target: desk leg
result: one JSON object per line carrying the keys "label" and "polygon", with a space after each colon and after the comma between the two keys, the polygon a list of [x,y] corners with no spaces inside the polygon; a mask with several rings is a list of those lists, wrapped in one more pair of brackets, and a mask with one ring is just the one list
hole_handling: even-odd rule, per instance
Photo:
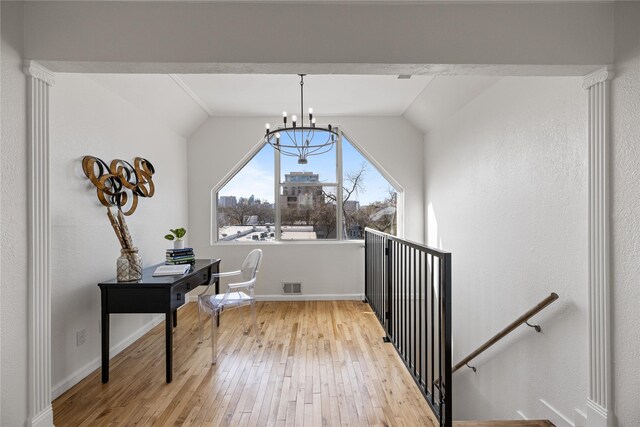
{"label": "desk leg", "polygon": [[166,334],[166,347],[165,351],[166,355],[166,382],[171,384],[172,380],[172,358],[173,336],[173,329],[172,325],[173,311],[167,311],[166,314],[165,324]]}
{"label": "desk leg", "polygon": [[177,309],[173,311],[173,326],[174,328],[177,327]]}
{"label": "desk leg", "polygon": [[107,383],[109,380],[109,341],[110,329],[109,325],[110,321],[110,316],[106,309],[106,296],[104,292],[102,294],[102,321],[101,328],[102,338],[101,342],[102,358],[102,383]]}

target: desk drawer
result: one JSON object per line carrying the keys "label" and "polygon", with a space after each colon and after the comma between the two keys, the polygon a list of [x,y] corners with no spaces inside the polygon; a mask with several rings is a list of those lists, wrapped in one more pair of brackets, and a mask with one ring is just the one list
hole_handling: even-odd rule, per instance
{"label": "desk drawer", "polygon": [[186,294],[193,289],[199,286],[208,284],[209,274],[207,270],[196,274],[173,286],[171,290],[171,309],[173,310],[183,305],[186,301]]}
{"label": "desk drawer", "polygon": [[109,289],[106,299],[103,303],[106,309],[110,313],[163,313],[167,311],[167,299],[168,289],[156,288],[142,288],[133,288],[121,289],[115,288]]}
{"label": "desk drawer", "polygon": [[174,287],[171,292],[170,303],[171,310],[175,310],[181,306],[186,302],[186,286],[180,286],[178,287]]}
{"label": "desk drawer", "polygon": [[209,271],[202,271],[190,277],[185,281],[187,289],[187,291],[191,290],[199,286],[208,284],[209,276]]}

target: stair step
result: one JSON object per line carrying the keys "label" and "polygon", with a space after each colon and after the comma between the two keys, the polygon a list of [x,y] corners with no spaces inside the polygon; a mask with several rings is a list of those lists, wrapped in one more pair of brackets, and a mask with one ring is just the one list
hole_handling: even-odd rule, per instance
{"label": "stair step", "polygon": [[484,421],[477,421],[473,420],[471,421],[453,421],[453,426],[456,427],[527,427],[555,427],[554,424],[547,420],[506,420]]}

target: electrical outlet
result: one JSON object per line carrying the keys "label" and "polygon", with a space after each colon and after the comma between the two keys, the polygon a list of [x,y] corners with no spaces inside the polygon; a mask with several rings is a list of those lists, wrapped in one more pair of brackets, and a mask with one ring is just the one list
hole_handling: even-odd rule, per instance
{"label": "electrical outlet", "polygon": [[78,331],[76,335],[77,341],[77,346],[80,346],[84,344],[86,339],[86,331],[87,330],[83,329],[79,331]]}

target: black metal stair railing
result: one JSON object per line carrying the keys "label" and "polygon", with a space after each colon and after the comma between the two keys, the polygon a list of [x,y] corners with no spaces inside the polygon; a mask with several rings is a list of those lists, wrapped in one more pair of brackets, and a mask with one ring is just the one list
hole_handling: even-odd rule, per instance
{"label": "black metal stair railing", "polygon": [[451,306],[451,254],[447,252],[408,241],[370,229],[365,229],[365,295],[367,301],[383,326],[386,334],[385,340],[392,343],[442,426],[452,427],[452,407]]}

